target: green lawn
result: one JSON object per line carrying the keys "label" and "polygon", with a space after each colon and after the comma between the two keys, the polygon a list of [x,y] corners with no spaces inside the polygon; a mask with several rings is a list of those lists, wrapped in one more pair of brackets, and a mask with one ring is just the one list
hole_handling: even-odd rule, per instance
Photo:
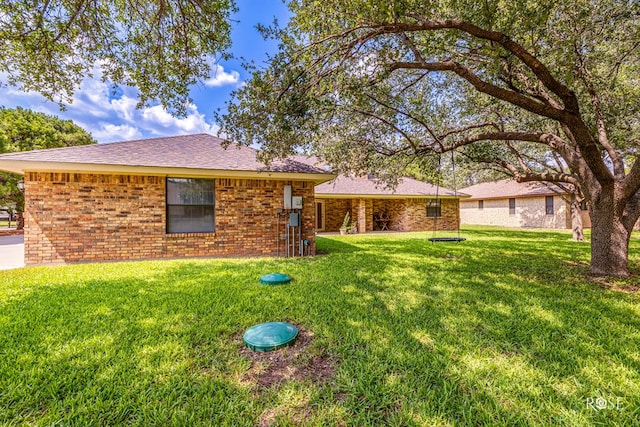
{"label": "green lawn", "polygon": [[[468,242],[428,244],[429,233],[320,237],[317,246],[325,255],[302,259],[193,260],[81,265],[0,271],[0,425],[387,425],[407,426],[508,425],[638,425],[640,414],[640,297],[631,291],[637,278],[611,282],[591,280],[587,274],[589,245],[571,242],[567,233],[474,228],[463,232]],[[286,320],[298,325],[308,338],[305,344],[253,359],[242,346],[242,332],[258,322]],[[269,272],[288,272],[295,280],[284,286],[260,286],[258,277]],[[640,269],[640,237],[633,237],[631,262],[636,272]]]}

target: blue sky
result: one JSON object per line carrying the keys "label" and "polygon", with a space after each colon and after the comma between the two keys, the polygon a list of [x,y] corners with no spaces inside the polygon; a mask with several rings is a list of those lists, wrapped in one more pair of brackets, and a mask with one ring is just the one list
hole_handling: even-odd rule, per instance
{"label": "blue sky", "polygon": [[[192,87],[191,96],[194,102],[186,117],[181,118],[173,117],[158,105],[140,109],[135,108],[138,99],[134,88],[124,88],[115,96],[110,95],[108,83],[100,82],[99,73],[93,78],[84,80],[72,103],[66,106],[66,111],[61,111],[58,104],[50,102],[40,95],[33,92],[26,93],[14,87],[0,88],[0,104],[9,108],[18,106],[72,120],[91,133],[98,142],[107,142],[204,132],[216,134],[218,129],[213,119],[213,112],[219,108],[224,108],[224,104],[229,98],[229,93],[251,77],[242,68],[239,60],[234,59],[214,65],[214,71],[208,80]],[[232,32],[232,52],[234,56],[253,60],[259,64],[265,61],[268,53],[274,53],[277,48],[277,42],[264,40],[255,28],[257,23],[270,24],[276,16],[280,24],[285,24],[289,12],[281,0],[236,0],[239,12],[233,16],[235,26]]]}

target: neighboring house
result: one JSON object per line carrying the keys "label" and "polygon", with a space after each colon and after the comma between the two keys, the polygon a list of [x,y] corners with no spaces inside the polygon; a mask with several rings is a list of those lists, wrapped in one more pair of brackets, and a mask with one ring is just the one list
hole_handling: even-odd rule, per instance
{"label": "neighboring house", "polygon": [[351,219],[356,222],[359,234],[377,230],[404,231],[422,231],[431,230],[435,227],[439,230],[456,230],[459,226],[459,201],[466,195],[409,178],[402,178],[395,189],[390,189],[373,177],[351,177],[339,175],[335,180],[318,185],[315,190],[316,208],[316,230],[321,231],[338,231],[343,223],[345,213],[349,212]]}
{"label": "neighboring house", "polygon": [[273,162],[268,168],[256,159],[257,151],[251,148],[231,146],[224,150],[221,139],[205,134],[192,135],[14,153],[0,155],[0,170],[24,174],[25,196],[25,264],[213,256],[276,255],[285,251],[284,229],[289,222],[288,212],[283,209],[284,194],[289,193],[303,203],[300,209],[290,211],[300,213],[301,221],[296,233],[307,242],[306,251],[315,252],[315,233],[314,186],[333,178],[326,170],[293,160]]}
{"label": "neighboring house", "polygon": [[[571,217],[570,206],[560,194],[565,194],[561,189],[538,182],[519,183],[513,180],[503,180],[499,181],[482,183],[459,190],[472,196],[461,201],[460,208],[461,224],[493,225],[508,227],[556,228],[571,228]],[[590,227],[590,219],[586,208],[581,211],[584,227]]]}

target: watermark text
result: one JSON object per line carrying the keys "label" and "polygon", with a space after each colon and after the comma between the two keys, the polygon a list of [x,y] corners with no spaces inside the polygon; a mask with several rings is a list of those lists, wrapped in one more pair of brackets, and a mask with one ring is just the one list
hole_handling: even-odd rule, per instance
{"label": "watermark text", "polygon": [[623,398],[619,397],[611,397],[607,398],[601,396],[597,397],[587,397],[585,400],[587,407],[595,411],[610,410],[616,410],[620,411],[624,409],[623,403]]}

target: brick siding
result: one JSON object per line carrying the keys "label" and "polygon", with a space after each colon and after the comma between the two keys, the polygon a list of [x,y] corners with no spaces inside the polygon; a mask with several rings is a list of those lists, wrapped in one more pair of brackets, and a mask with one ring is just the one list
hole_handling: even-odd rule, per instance
{"label": "brick siding", "polygon": [[[115,175],[27,172],[25,178],[25,264],[30,265],[47,263],[128,260],[162,258],[225,256],[276,256],[278,241],[280,252],[284,254],[284,242],[278,240],[277,211],[283,207],[284,185],[292,185],[293,195],[303,197],[302,238],[309,240],[311,253],[315,253],[314,224],[314,186],[312,182],[244,179],[215,179],[215,233],[166,234],[166,180],[164,176]],[[280,220],[280,232],[284,233],[284,221]]]}
{"label": "brick siding", "polygon": [[428,231],[433,230],[435,224],[438,230],[456,230],[459,225],[458,199],[441,199],[442,205],[442,216],[436,219],[426,217],[426,199],[417,198],[405,199],[322,199],[325,203],[325,231],[338,231],[344,218],[345,213],[349,211],[352,219],[358,222],[358,232],[375,230],[374,217],[386,212],[390,219],[389,224],[389,231]]}

